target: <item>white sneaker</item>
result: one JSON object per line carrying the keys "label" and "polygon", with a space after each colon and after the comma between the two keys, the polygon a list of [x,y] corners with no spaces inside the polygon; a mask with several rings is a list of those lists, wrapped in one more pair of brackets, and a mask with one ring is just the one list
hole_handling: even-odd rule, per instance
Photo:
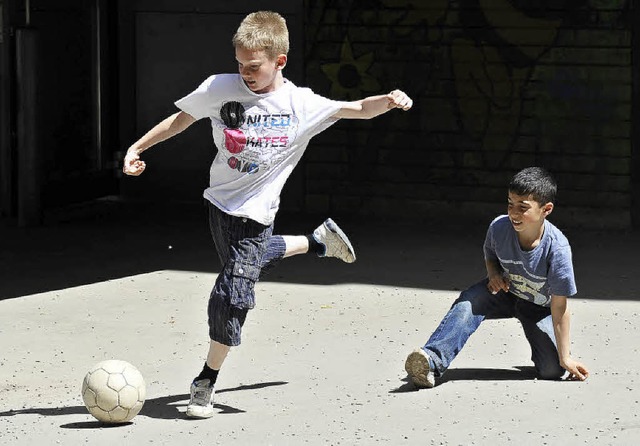
{"label": "white sneaker", "polygon": [[333,257],[338,258],[347,263],[353,263],[356,259],[355,252],[347,236],[330,217],[324,223],[314,230],[313,236],[316,241],[325,247],[324,254],[318,255],[321,257]]}
{"label": "white sneaker", "polygon": [[190,389],[190,401],[186,411],[186,416],[193,418],[208,418],[212,417],[214,413],[213,404],[214,387],[209,379],[204,379],[192,382]]}
{"label": "white sneaker", "polygon": [[418,348],[408,355],[405,364],[405,369],[414,385],[418,388],[432,388],[435,384],[435,376],[429,362],[429,356],[420,348]]}

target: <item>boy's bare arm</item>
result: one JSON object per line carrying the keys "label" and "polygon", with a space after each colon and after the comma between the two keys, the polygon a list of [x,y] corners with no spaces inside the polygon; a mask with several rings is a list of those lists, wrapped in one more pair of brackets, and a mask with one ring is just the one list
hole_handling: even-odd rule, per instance
{"label": "boy's bare arm", "polygon": [[410,97],[400,90],[394,90],[388,94],[368,97],[357,101],[347,102],[344,105],[334,116],[335,118],[356,119],[370,119],[386,112],[392,109],[397,108],[407,111],[412,107],[413,103]]}
{"label": "boy's bare arm", "polygon": [[128,175],[137,176],[143,173],[147,165],[140,158],[140,154],[154,145],[172,137],[188,128],[196,120],[192,116],[184,112],[180,111],[168,117],[159,123],[150,130],[137,141],[128,149],[123,162],[123,172]]}
{"label": "boy's bare arm", "polygon": [[568,371],[569,375],[568,379],[573,380],[585,380],[589,375],[588,369],[581,363],[572,358],[570,352],[570,313],[567,306],[567,296],[552,295],[551,304],[551,312],[560,365]]}

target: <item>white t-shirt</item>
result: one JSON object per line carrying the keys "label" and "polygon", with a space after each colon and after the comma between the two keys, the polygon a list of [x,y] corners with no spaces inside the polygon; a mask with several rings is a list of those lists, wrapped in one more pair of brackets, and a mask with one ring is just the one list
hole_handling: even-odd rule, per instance
{"label": "white t-shirt", "polygon": [[337,121],[333,116],[343,104],[320,96],[307,88],[299,88],[286,79],[283,86],[272,92],[263,94],[253,93],[244,83],[239,74],[218,74],[208,78],[192,93],[175,102],[176,106],[196,119],[210,118],[214,143],[218,150],[211,166],[209,187],[204,191],[204,197],[223,211],[231,215],[249,218],[265,225],[272,224],[279,207],[280,193],[287,179],[302,156],[311,138]]}

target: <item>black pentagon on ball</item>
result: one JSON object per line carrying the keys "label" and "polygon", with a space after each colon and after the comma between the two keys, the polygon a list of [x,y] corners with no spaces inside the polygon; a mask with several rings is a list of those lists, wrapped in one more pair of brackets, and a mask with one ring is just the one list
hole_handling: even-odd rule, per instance
{"label": "black pentagon on ball", "polygon": [[227,127],[233,129],[239,128],[243,124],[245,120],[245,110],[242,104],[236,101],[231,101],[223,104],[220,111],[220,115],[222,120]]}

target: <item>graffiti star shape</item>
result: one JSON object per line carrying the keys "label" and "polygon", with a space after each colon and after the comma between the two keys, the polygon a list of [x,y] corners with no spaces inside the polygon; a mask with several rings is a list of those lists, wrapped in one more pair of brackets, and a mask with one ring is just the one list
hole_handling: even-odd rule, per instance
{"label": "graffiti star shape", "polygon": [[351,45],[346,38],[342,45],[340,60],[338,63],[328,63],[321,66],[322,70],[325,74],[332,82],[330,92],[331,96],[338,99],[355,100],[362,98],[364,92],[375,92],[380,90],[380,83],[373,77],[367,73],[374,61],[374,54],[370,52],[357,58],[354,57]]}

